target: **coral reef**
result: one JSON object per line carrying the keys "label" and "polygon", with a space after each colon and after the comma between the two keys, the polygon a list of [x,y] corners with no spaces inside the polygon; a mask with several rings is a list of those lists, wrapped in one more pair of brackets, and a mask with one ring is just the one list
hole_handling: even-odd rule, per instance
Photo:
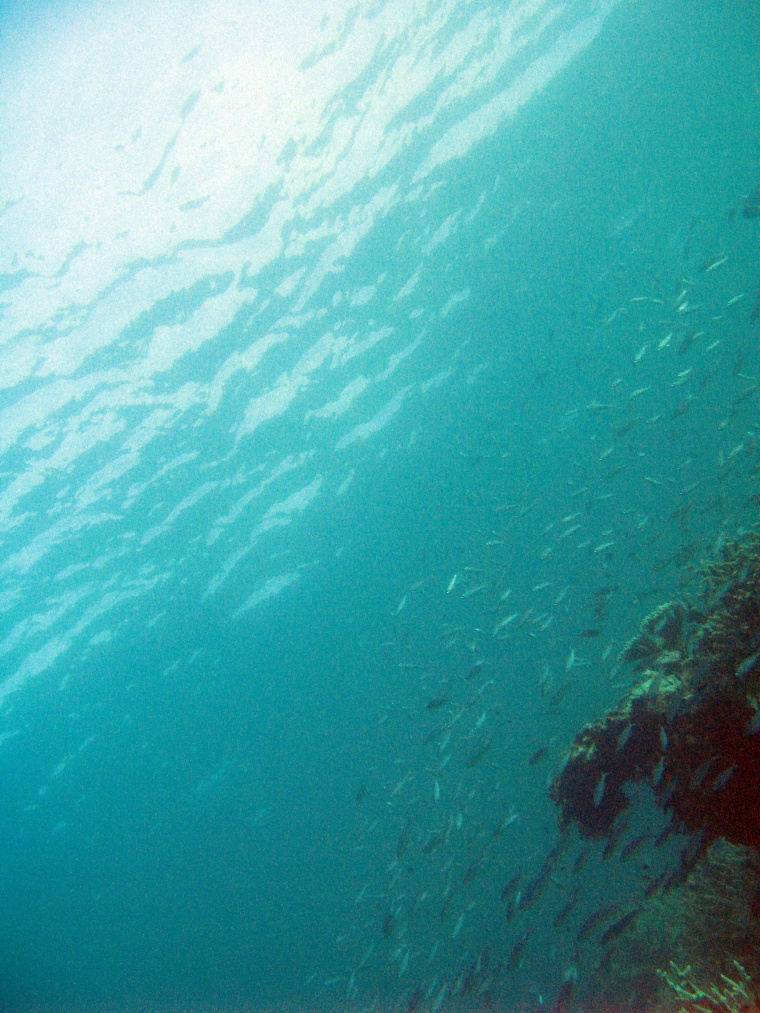
{"label": "coral reef", "polygon": [[624,788],[627,783],[648,779],[660,807],[673,812],[675,827],[699,838],[683,860],[688,867],[720,836],[737,845],[760,847],[760,702],[760,536],[754,531],[738,541],[725,544],[719,559],[703,566],[701,595],[697,607],[677,601],[661,606],[645,619],[637,636],[625,647],[620,659],[636,669],[641,677],[617,707],[600,720],[583,728],[576,738],[566,762],[551,786],[551,796],[560,809],[563,826],[574,822],[583,836],[598,838],[609,834],[615,821],[630,803]]}
{"label": "coral reef", "polygon": [[[760,896],[760,860],[755,849],[737,847],[719,839],[695,866],[686,880],[668,892],[654,895],[643,905],[635,922],[605,955],[588,985],[584,996],[586,1009],[623,1008],[635,997],[633,1005],[638,1012],[698,1008],[680,1001],[659,970],[674,964],[687,971],[688,981],[682,981],[684,989],[695,982],[721,981],[721,973],[730,974],[735,959],[755,981],[760,980],[760,925],[758,903]],[[667,972],[675,980],[675,973]]]}
{"label": "coral reef", "polygon": [[670,820],[652,844],[656,852],[672,836],[669,864],[663,875],[645,875],[643,895],[623,920],[624,928],[600,954],[583,996],[586,1008],[632,1004],[639,1010],[683,1010],[687,1013],[734,1013],[759,1006],[749,978],[760,979],[760,588],[760,535],[755,530],[724,544],[717,559],[702,564],[696,600],[668,602],[650,614],[620,656],[637,676],[631,689],[611,712],[580,730],[550,788],[564,829],[574,824],[582,837],[607,840],[604,857],[613,851],[629,818],[625,811],[638,803],[641,786]]}

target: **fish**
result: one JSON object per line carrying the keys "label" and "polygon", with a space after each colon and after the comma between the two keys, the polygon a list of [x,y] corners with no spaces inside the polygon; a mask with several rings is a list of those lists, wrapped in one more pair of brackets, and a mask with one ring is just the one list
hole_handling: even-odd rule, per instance
{"label": "fish", "polygon": [[728,261],[728,254],[721,253],[708,259],[701,265],[700,270],[705,273],[709,273]]}
{"label": "fish", "polygon": [[400,862],[407,850],[409,845],[409,838],[410,818],[407,822],[398,839],[396,849],[396,859]]}
{"label": "fish", "polygon": [[487,663],[486,659],[481,659],[475,663],[465,676],[465,681],[471,681],[477,677]]}
{"label": "fish", "polygon": [[705,332],[692,332],[684,337],[679,346],[678,349],[679,354],[685,354],[697,338],[703,335]]}
{"label": "fish", "polygon": [[722,788],[725,788],[733,776],[734,772],[737,768],[736,764],[731,765],[733,766],[727,768],[722,774],[718,774],[714,781],[712,783],[712,791],[718,791]]}
{"label": "fish", "polygon": [[462,884],[465,886],[469,885],[483,870],[486,864],[486,859],[483,857],[471,864],[464,873]]}
{"label": "fish", "polygon": [[745,218],[755,218],[760,217],[760,183],[745,199],[742,212]]}
{"label": "fish", "polygon": [[606,843],[602,853],[602,859],[605,861],[609,859],[614,852],[620,840],[627,830],[629,821],[625,819],[616,823],[608,834]]}
{"label": "fish", "polygon": [[519,613],[515,612],[505,617],[496,624],[493,629],[492,634],[495,636],[504,628],[518,618]]}
{"label": "fish", "polygon": [[551,1013],[564,1013],[564,1010],[568,1009],[572,1003],[574,986],[574,978],[571,976],[565,978],[551,1007]]}
{"label": "fish", "polygon": [[505,923],[510,924],[516,917],[519,910],[519,903],[520,895],[519,891],[516,895],[508,898],[505,916]]}
{"label": "fish", "polygon": [[642,420],[642,416],[636,416],[636,417],[614,430],[614,437],[617,439],[621,439],[630,433]]}
{"label": "fish", "polygon": [[714,756],[707,758],[695,771],[690,779],[689,786],[689,790],[693,792],[699,788],[704,780],[712,765],[718,757]]}
{"label": "fish", "polygon": [[579,638],[584,639],[595,639],[601,635],[601,630],[594,628],[586,628],[579,633]]}
{"label": "fish", "polygon": [[670,870],[666,869],[660,875],[653,878],[648,882],[644,890],[644,898],[648,899],[654,895],[663,885],[670,874]]}
{"label": "fish", "polygon": [[466,761],[466,767],[471,769],[478,765],[485,757],[489,751],[493,742],[493,738],[489,738],[469,755]]}
{"label": "fish", "polygon": [[576,859],[573,866],[573,874],[578,875],[582,870],[586,864],[591,854],[590,846],[586,845],[582,850]]}
{"label": "fish", "polygon": [[519,818],[519,813],[515,812],[512,812],[493,830],[493,837],[496,838],[500,837],[507,828]]}
{"label": "fish", "polygon": [[413,775],[411,771],[410,771],[396,784],[391,793],[391,797],[397,796],[404,787],[413,780]]}
{"label": "fish", "polygon": [[667,808],[670,804],[672,798],[678,787],[678,779],[677,775],[674,775],[658,794],[658,802],[661,808]]}
{"label": "fish", "polygon": [[[438,739],[446,736],[450,738],[450,735],[447,736],[449,725],[442,725],[444,726],[435,727],[428,733],[424,740],[426,744],[430,744],[434,742]],[[446,742],[439,748],[444,749],[447,743]]]}
{"label": "fish", "polygon": [[375,948],[375,944],[371,943],[365,952],[358,966],[359,969],[363,968],[367,963]]}
{"label": "fish", "polygon": [[432,1007],[432,1013],[438,1013],[446,996],[448,989],[448,983],[444,983],[441,988]]}
{"label": "fish", "polygon": [[519,967],[526,946],[529,938],[527,930],[517,939],[512,948],[507,964],[507,971],[512,971]]}
{"label": "fish", "polygon": [[565,698],[570,692],[574,685],[572,680],[567,680],[554,692],[549,701],[549,705],[550,709],[557,707]]}
{"label": "fish", "polygon": [[429,700],[425,705],[425,709],[428,711],[436,711],[446,706],[449,702],[449,697],[442,695]]}
{"label": "fish", "polygon": [[615,751],[619,753],[625,748],[631,736],[633,728],[632,722],[627,724],[618,736],[616,743]]}
{"label": "fish", "polygon": [[593,799],[594,807],[598,809],[601,804],[605,790],[607,778],[607,773],[605,770],[601,775],[598,781],[594,792]]}
{"label": "fish", "polygon": [[547,745],[537,749],[530,757],[528,761],[528,766],[535,766],[547,757],[549,752],[549,746]]}
{"label": "fish", "polygon": [[681,861],[683,869],[690,870],[695,865],[702,852],[706,825],[704,825],[688,839],[686,844],[681,851]]}
{"label": "fish", "polygon": [[639,909],[637,908],[624,915],[607,928],[600,938],[600,946],[604,948],[625,931],[628,927],[637,917],[639,913]]}
{"label": "fish", "polygon": [[545,865],[534,878],[527,883],[525,888],[522,892],[517,905],[519,910],[524,912],[530,909],[543,893],[550,881],[551,867]]}
{"label": "fish", "polygon": [[664,827],[657,836],[654,843],[655,848],[659,848],[672,836],[676,829],[673,823],[670,823]]}
{"label": "fish", "polygon": [[735,677],[737,679],[742,679],[754,671],[760,664],[760,649],[751,656],[743,660],[736,670]]}
{"label": "fish", "polygon": [[617,903],[604,905],[587,917],[580,927],[577,937],[578,941],[583,941],[598,925],[612,917],[620,908],[620,904]]}
{"label": "fish", "polygon": [[420,846],[421,853],[428,855],[432,853],[436,848],[444,842],[444,835],[441,833],[435,833],[431,832],[425,840]]}
{"label": "fish", "polygon": [[549,665],[545,664],[543,668],[541,676],[539,678],[538,685],[544,695],[545,695],[551,690],[552,682],[552,673]]}
{"label": "fish", "polygon": [[583,526],[580,524],[576,524],[565,530],[558,536],[558,540],[563,540],[567,538],[580,529]]}
{"label": "fish", "polygon": [[649,835],[646,833],[642,833],[631,839],[621,850],[619,857],[620,861],[625,861],[633,856],[643,845]]}
{"label": "fish", "polygon": [[502,891],[500,897],[501,902],[504,903],[508,900],[510,896],[516,892],[523,874],[518,872],[507,882]]}
{"label": "fish", "polygon": [[616,544],[616,540],[608,540],[593,548],[593,552],[596,554],[603,552],[611,548]]}
{"label": "fish", "polygon": [[570,898],[560,909],[554,919],[553,926],[555,929],[560,927],[565,924],[569,916],[577,905],[580,895],[580,888],[576,887],[572,892]]}
{"label": "fish", "polygon": [[407,1013],[415,1013],[423,997],[423,991],[419,988],[415,988],[412,992],[409,999],[407,1007]]}

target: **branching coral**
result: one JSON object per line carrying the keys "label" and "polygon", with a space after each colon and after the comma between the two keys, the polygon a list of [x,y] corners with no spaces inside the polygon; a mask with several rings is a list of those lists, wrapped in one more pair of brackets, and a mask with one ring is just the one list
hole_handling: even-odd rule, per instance
{"label": "branching coral", "polygon": [[755,997],[751,977],[740,963],[734,959],[735,978],[720,973],[721,985],[711,983],[706,990],[697,985],[689,975],[691,970],[689,965],[681,971],[672,960],[670,963],[671,971],[658,970],[658,974],[676,994],[683,1004],[680,1011],[704,1013],[739,1013],[755,1003]]}

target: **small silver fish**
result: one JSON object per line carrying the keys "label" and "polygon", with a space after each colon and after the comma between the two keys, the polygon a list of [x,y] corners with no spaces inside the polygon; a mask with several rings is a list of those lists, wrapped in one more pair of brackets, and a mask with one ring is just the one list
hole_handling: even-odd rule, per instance
{"label": "small silver fish", "polygon": [[603,772],[599,779],[595,790],[593,799],[595,808],[599,808],[603,798],[606,785],[607,776],[607,772]]}

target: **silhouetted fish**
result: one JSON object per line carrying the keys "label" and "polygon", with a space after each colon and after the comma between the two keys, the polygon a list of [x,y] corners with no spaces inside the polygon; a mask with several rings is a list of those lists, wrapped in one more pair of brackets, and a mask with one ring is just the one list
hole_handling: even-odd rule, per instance
{"label": "silhouetted fish", "polygon": [[501,894],[500,898],[502,902],[506,902],[513,893],[517,890],[522,874],[518,872],[505,886]]}
{"label": "silhouetted fish", "polygon": [[443,695],[432,699],[426,703],[425,708],[426,710],[431,711],[439,710],[448,704],[449,700],[447,696]]}
{"label": "silhouetted fish", "polygon": [[527,930],[523,935],[519,937],[513,946],[507,964],[507,971],[512,971],[519,967],[529,937]]}
{"label": "silhouetted fish", "polygon": [[758,185],[750,194],[746,199],[743,206],[743,217],[752,218],[760,217],[760,185]]}
{"label": "silhouetted fish", "polygon": [[528,761],[529,766],[535,766],[548,756],[549,750],[549,746],[543,746],[536,750],[531,756]]}
{"label": "silhouetted fish", "polygon": [[609,926],[602,935],[600,942],[601,947],[605,947],[612,942],[627,929],[630,924],[638,917],[639,911],[639,907],[626,914]]}

